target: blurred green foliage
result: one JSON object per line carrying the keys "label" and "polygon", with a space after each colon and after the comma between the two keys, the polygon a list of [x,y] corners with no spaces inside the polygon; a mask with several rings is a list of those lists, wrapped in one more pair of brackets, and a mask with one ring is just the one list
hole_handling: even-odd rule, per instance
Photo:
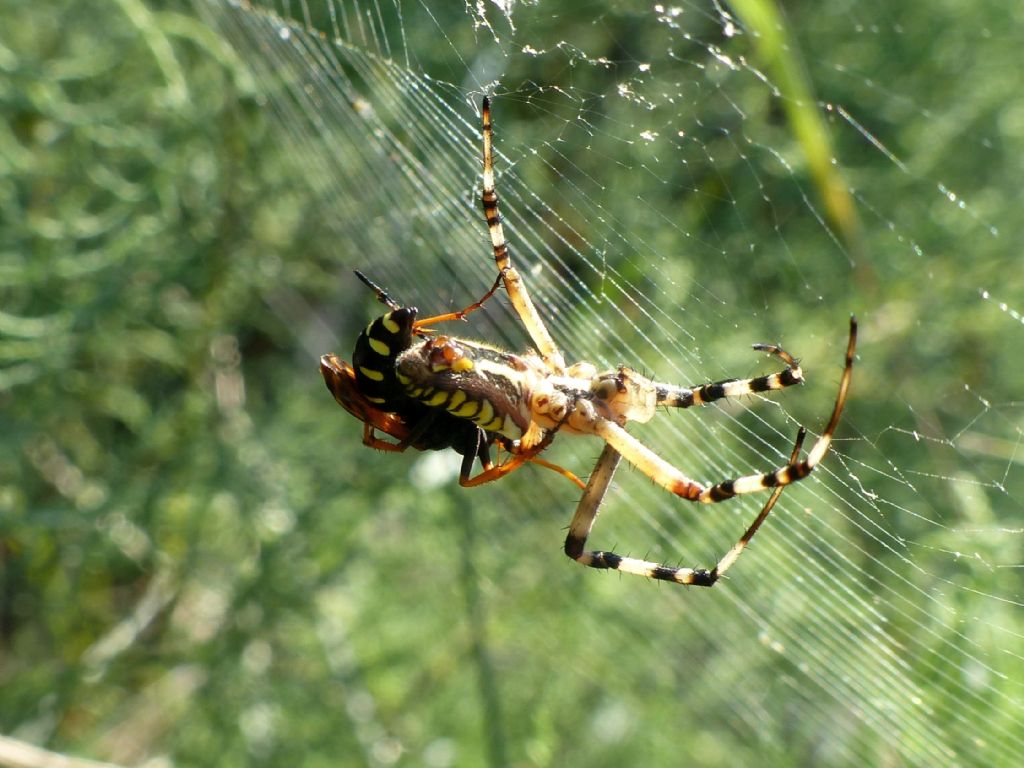
{"label": "blurred green foliage", "polygon": [[[552,478],[511,479],[507,490],[462,492],[426,457],[380,457],[360,446],[358,425],[335,407],[316,373],[315,356],[338,336],[342,351],[376,305],[358,286],[344,284],[333,203],[308,184],[246,63],[184,3],[8,1],[0,11],[0,558],[0,731],[55,749],[126,763],[193,765],[675,765],[764,765],[902,763],[895,734],[849,714],[854,701],[800,688],[802,669],[760,637],[756,658],[725,654],[709,638],[677,634],[684,621],[712,625],[744,610],[745,597],[668,590],[590,574],[561,561],[560,541],[573,501]],[[866,307],[864,357],[851,410],[870,480],[894,510],[951,504],[958,516],[937,527],[905,514],[877,522],[916,543],[913,567],[895,572],[876,538],[848,525],[865,579],[883,584],[894,636],[932,639],[933,657],[898,660],[966,763],[995,765],[1007,750],[975,758],[973,739],[1009,732],[1020,710],[1020,647],[995,670],[949,657],[950,642],[984,660],[1021,636],[1020,589],[986,563],[1021,563],[1019,446],[1020,326],[977,293],[987,287],[1022,312],[1020,185],[1024,110],[1013,30],[1023,25],[1012,5],[911,4],[873,7],[877,29],[851,40],[843,6],[786,5],[811,83],[878,118],[867,130],[912,165],[903,173],[869,142],[839,146],[852,189],[871,191],[855,268],[838,281],[832,240],[792,178],[765,178],[763,188],[731,188],[725,169],[745,165],[741,115],[751,115],[795,165],[801,154],[760,86],[727,94],[721,112],[689,127],[714,162],[659,190],[628,169],[648,160],[643,144],[623,145],[597,130],[588,152],[516,169],[542,197],[567,179],[602,178],[595,202],[647,195],[679,213],[682,230],[714,234],[722,253],[740,252],[762,228],[771,233],[766,254],[743,270],[725,258],[702,261],[698,283],[723,299],[721,358],[742,357],[751,329],[728,326],[775,292],[796,297],[770,306],[773,329],[834,322],[836,308]],[[634,29],[635,15],[609,9],[600,24],[557,13],[530,38],[539,49],[572,37],[580,50],[614,52]],[[913,455],[898,454],[909,411],[925,435],[959,435],[970,419],[961,408],[964,386],[981,393],[978,456],[942,444]],[[601,67],[544,72],[548,60],[520,58],[502,80],[508,85],[570,81],[578,94],[605,89]],[[501,116],[525,144],[540,146],[558,120],[511,98]],[[625,258],[613,266],[651,292],[668,272],[687,285],[698,268],[688,264],[651,265]],[[436,53],[434,29],[406,21],[407,42],[423,71],[445,73],[452,57]],[[618,224],[646,232],[655,252],[679,251],[650,210],[622,209]],[[970,625],[930,624],[906,605],[940,587],[937,602]],[[969,493],[919,480],[961,474],[983,486],[996,477],[1006,494]],[[994,531],[970,542],[978,559],[953,560],[960,525]],[[931,181],[971,191],[970,216],[961,216]],[[752,573],[750,602],[771,613],[772,584]],[[967,711],[988,721],[965,723],[954,711],[965,685],[980,692]],[[636,108],[609,100],[601,119],[626,126]],[[638,513],[620,510],[602,540],[637,527]],[[643,45],[664,56],[669,44],[645,27]],[[862,64],[854,74],[818,66],[829,59]],[[686,206],[679,188],[702,191],[705,206]],[[981,42],[956,32],[958,18],[965,29],[991,31]],[[898,205],[902,229],[894,236],[885,226]],[[565,221],[582,227],[580,210],[565,209]]]}

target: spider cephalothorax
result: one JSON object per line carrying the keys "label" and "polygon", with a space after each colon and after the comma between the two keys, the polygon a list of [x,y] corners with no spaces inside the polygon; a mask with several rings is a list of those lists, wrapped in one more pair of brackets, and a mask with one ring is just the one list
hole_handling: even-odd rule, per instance
{"label": "spider cephalothorax", "polygon": [[[787,366],[778,372],[747,380],[729,379],[687,388],[656,382],[625,366],[602,373],[586,361],[567,366],[511,261],[498,210],[492,160],[492,134],[489,103],[485,97],[482,108],[484,161],[482,200],[498,273],[495,283],[480,300],[461,311],[416,321],[416,309],[400,307],[371,282],[359,274],[391,311],[367,326],[357,341],[352,367],[330,354],[321,358],[321,370],[337,401],[364,423],[364,443],[386,450],[453,448],[464,455],[460,483],[473,486],[496,479],[529,462],[556,470],[584,489],[564,544],[565,553],[582,564],[691,585],[710,586],[732,565],[773,507],[782,488],[807,476],[823,460],[837,428],[850,383],[856,342],[856,320],[851,318],[843,375],[829,422],[804,459],[798,459],[805,433],[799,430],[789,462],[777,470],[708,485],[693,480],[627,432],[627,423],[650,421],[659,407],[687,408],[729,398],[781,389],[804,382],[797,360],[776,345],[755,344],[753,348],[778,357]],[[759,515],[733,548],[710,570],[671,567],[601,551],[585,551],[585,544],[616,469],[622,457],[670,493],[693,502],[716,503],[737,495],[774,489]],[[517,355],[483,343],[433,333],[429,326],[461,318],[481,307],[502,284],[537,351]],[[558,434],[595,435],[606,444],[585,487],[572,473],[538,457]],[[491,446],[504,451],[508,457],[494,465],[490,459]],[[374,436],[377,429],[399,441],[395,444]],[[476,458],[484,469],[475,477],[469,477]]]}

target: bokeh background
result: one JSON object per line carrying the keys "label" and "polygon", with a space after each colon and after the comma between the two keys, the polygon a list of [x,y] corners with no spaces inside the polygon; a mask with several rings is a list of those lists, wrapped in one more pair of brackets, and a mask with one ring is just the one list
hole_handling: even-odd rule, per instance
{"label": "bokeh background", "polygon": [[[1019,63],[1024,11],[1009,2],[695,3],[680,5],[541,3],[520,7],[441,4],[6,1],[0,21],[0,733],[63,753],[129,765],[1019,765],[1024,759],[1024,540],[1022,414],[1024,99]],[[360,267],[402,301],[432,313],[465,306],[494,279],[478,195],[477,102],[494,92],[503,212],[540,306],[570,357],[632,365],[682,383],[769,371],[748,344],[779,340],[802,358],[810,383],[798,392],[665,418],[636,431],[694,477],[714,480],[783,462],[798,422],[820,430],[835,392],[850,311],[863,322],[856,381],[836,451],[811,481],[791,490],[727,582],[709,591],[687,590],[576,568],[559,550],[578,493],[556,477],[530,467],[491,487],[459,489],[451,456],[378,454],[361,446],[359,424],[334,404],[317,374],[316,356],[349,348],[379,306],[350,273]],[[634,472],[624,471],[595,531],[594,545],[690,565],[710,565],[757,513],[757,498],[714,513],[683,508]],[[500,297],[460,332],[520,348],[525,341]],[[551,456],[583,475],[600,447],[561,439]]]}

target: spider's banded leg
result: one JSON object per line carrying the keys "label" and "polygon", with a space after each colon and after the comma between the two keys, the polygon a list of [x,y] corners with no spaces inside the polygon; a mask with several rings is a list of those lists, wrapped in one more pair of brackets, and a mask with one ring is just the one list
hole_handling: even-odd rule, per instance
{"label": "spider's banded leg", "polygon": [[618,425],[606,419],[598,419],[592,427],[593,431],[619,452],[629,462],[663,488],[690,501],[705,503],[716,503],[737,495],[756,492],[793,483],[809,475],[826,454],[839,422],[850,384],[857,332],[856,318],[851,317],[850,332],[843,373],[834,407],[828,424],[803,461],[792,461],[783,467],[769,473],[746,476],[706,487],[689,478]]}
{"label": "spider's banded leg", "polygon": [[482,105],[483,161],[483,179],[482,202],[493,248],[495,261],[511,302],[537,350],[552,373],[563,374],[565,369],[564,359],[530,298],[521,276],[511,264],[508,246],[503,232],[502,221],[499,213],[493,168],[492,151],[493,132],[491,123],[489,98],[484,97]]}
{"label": "spider's banded leg", "polygon": [[591,553],[584,550],[587,539],[595,522],[602,503],[622,456],[610,445],[606,445],[598,459],[585,488],[569,526],[569,530],[564,545],[565,554],[583,565],[598,568],[615,568],[622,558],[612,554],[611,562],[605,558],[612,553],[596,551]]}
{"label": "spider's banded leg", "polygon": [[[602,501],[621,457],[613,447],[607,445],[596,466],[570,525],[565,544],[565,551],[567,555],[585,566],[602,569],[613,569],[625,573],[692,586],[713,586],[731,565],[735,562],[771,511],[783,490],[782,486],[776,487],[755,520],[738,541],[711,571],[681,567],[674,567],[654,562],[621,556],[609,551],[585,551],[584,547],[597,516]],[[795,461],[801,449],[805,431],[800,428],[790,460]]]}
{"label": "spider's banded leg", "polygon": [[753,492],[764,489],[787,485],[802,479],[811,473],[824,457],[830,446],[836,429],[839,423],[850,385],[857,338],[857,322],[855,317],[851,315],[848,344],[845,357],[844,368],[833,410],[828,423],[820,436],[808,452],[807,458],[802,461],[793,461],[772,473],[748,476],[717,484],[703,491],[698,500],[705,503],[721,501],[736,495]]}
{"label": "spider's banded leg", "polygon": [[[772,510],[785,487],[780,485],[774,488],[769,498],[755,519],[732,548],[722,557],[711,571],[706,571],[699,569],[694,571],[691,584],[699,586],[713,586],[737,560]],[[790,457],[790,464],[796,462],[799,456],[806,433],[805,429],[801,427],[798,432],[794,447]]]}
{"label": "spider's banded leg", "polygon": [[803,374],[798,362],[787,352],[777,345],[755,344],[754,349],[776,355],[784,361],[788,367],[780,372],[746,380],[728,379],[687,388],[679,388],[656,383],[657,404],[672,407],[686,408],[696,405],[702,405],[724,398],[734,398],[757,393],[781,389],[803,383]]}

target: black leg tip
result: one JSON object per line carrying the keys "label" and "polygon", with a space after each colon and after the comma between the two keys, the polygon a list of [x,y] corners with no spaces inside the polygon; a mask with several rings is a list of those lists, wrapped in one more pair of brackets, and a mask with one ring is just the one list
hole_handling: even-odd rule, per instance
{"label": "black leg tip", "polygon": [[693,571],[692,578],[690,584],[695,586],[710,587],[716,583],[719,577],[717,568],[710,571],[703,569],[697,569]]}

